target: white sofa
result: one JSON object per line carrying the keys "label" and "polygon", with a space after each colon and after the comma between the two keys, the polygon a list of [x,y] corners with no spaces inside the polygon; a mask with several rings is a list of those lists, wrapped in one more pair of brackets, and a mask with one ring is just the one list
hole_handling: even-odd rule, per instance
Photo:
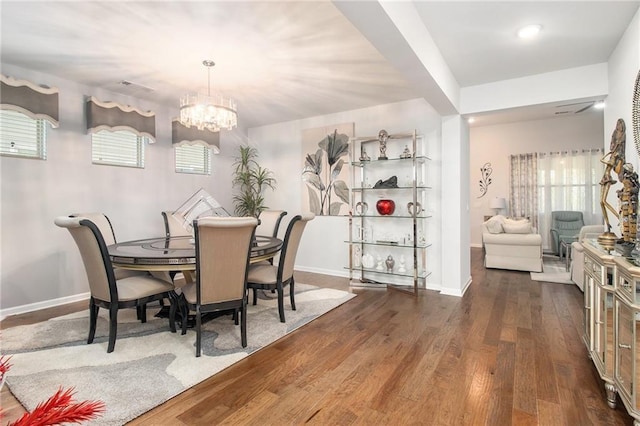
{"label": "white sofa", "polygon": [[582,242],[586,236],[595,234],[600,235],[605,231],[604,225],[586,225],[581,228],[578,237],[578,241],[571,243],[571,279],[583,292],[584,274],[584,250]]}
{"label": "white sofa", "polygon": [[485,257],[484,263],[486,268],[493,268],[537,272],[542,272],[542,239],[527,219],[511,219],[498,215],[491,218],[483,224],[482,240]]}

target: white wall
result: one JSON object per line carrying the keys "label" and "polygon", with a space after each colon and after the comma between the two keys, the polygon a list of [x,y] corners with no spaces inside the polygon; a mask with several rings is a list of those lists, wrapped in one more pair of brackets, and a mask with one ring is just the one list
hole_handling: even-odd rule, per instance
{"label": "white wall", "polygon": [[[538,120],[489,126],[472,127],[470,139],[470,226],[472,247],[481,247],[481,226],[485,215],[492,215],[496,212],[489,207],[489,201],[496,196],[509,200],[509,155],[534,152],[552,152],[596,148],[602,148],[603,114],[578,115],[542,120]],[[490,184],[486,195],[480,198],[479,181],[481,177],[480,168],[487,162],[491,163],[493,171]]]}
{"label": "white wall", "polygon": [[[70,234],[52,223],[55,217],[82,211],[101,211],[110,218],[119,241],[164,235],[161,211],[174,209],[201,187],[213,195],[228,209],[232,210],[229,169],[235,143],[245,138],[233,132],[221,136],[222,155],[213,156],[213,176],[178,174],[174,172],[174,156],[171,144],[171,119],[177,115],[177,109],[170,109],[139,100],[80,85],[60,78],[3,64],[2,73],[59,88],[60,128],[47,130],[47,161],[6,157],[0,157],[0,248],[0,307],[4,316],[13,312],[10,308],[33,304],[32,308],[39,308],[81,297],[89,290],[79,252]],[[145,169],[91,165],[91,137],[87,134],[84,116],[84,98],[90,94],[102,100],[117,101],[156,112],[156,143],[145,147]]]}
{"label": "white wall", "polygon": [[[355,122],[355,136],[377,135],[382,128],[391,133],[397,133],[411,131],[415,129],[426,136],[429,141],[430,154],[433,158],[430,174],[431,183],[434,188],[440,188],[439,154],[440,150],[440,117],[427,102],[421,99],[344,112],[250,129],[249,136],[251,143],[257,147],[260,153],[261,165],[274,171],[278,183],[277,192],[267,191],[265,198],[268,207],[286,210],[291,216],[303,210],[301,195],[302,188],[301,173],[304,165],[301,143],[301,130],[349,122]],[[344,241],[348,234],[348,217],[319,216],[308,224],[296,260],[296,269],[342,276],[349,276],[345,267],[348,263],[348,248]],[[428,253],[428,264],[433,273],[429,280],[430,286],[438,286],[441,280],[440,265],[440,246],[433,246]],[[438,214],[429,224],[429,234],[435,236],[439,231]],[[439,197],[435,196],[434,203],[438,204],[430,207],[439,212]]]}
{"label": "white wall", "polygon": [[[632,128],[632,103],[635,80],[640,68],[640,9],[635,15],[632,21],[615,50],[609,59],[608,73],[609,77],[609,94],[606,100],[607,106],[604,113],[604,147],[608,151],[611,138],[618,118],[622,118],[626,125],[626,160],[634,165],[636,171],[640,170],[637,150],[635,146]],[[609,193],[616,193],[613,189]]]}

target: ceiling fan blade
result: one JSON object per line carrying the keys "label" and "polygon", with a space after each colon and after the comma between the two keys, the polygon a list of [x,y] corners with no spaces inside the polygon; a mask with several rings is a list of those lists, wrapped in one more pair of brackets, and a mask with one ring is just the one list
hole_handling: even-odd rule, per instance
{"label": "ceiling fan blade", "polygon": [[585,102],[581,102],[566,104],[556,106],[556,108],[561,108],[571,106],[589,104],[593,104],[593,101],[583,101]]}
{"label": "ceiling fan blade", "polygon": [[580,109],[575,112],[577,114],[582,112],[590,108],[594,105],[594,102],[591,103],[591,104]]}

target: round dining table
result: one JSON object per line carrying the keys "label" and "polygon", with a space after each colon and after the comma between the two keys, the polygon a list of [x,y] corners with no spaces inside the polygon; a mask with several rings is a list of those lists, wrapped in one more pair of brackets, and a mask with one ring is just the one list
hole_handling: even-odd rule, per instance
{"label": "round dining table", "polygon": [[[108,246],[109,257],[114,267],[125,269],[152,271],[195,271],[196,265],[195,240],[189,236],[178,236],[174,237],[161,237],[123,242]],[[275,237],[256,235],[251,248],[250,263],[254,263],[272,258],[278,253],[282,245],[282,240]]]}

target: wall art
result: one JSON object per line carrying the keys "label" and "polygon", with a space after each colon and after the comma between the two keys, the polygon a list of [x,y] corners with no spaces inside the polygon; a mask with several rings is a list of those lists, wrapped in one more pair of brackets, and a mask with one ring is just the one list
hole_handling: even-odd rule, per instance
{"label": "wall art", "polygon": [[304,130],[302,134],[302,142],[303,164],[302,181],[304,186],[302,194],[303,211],[309,211],[319,215],[345,215],[349,213],[349,190],[347,182],[349,182],[349,138],[354,136],[354,123],[345,123],[336,125]]}
{"label": "wall art", "polygon": [[480,168],[481,174],[481,178],[479,181],[480,195],[476,198],[481,198],[487,194],[489,185],[492,183],[491,175],[493,171],[492,168],[491,163],[487,162]]}

